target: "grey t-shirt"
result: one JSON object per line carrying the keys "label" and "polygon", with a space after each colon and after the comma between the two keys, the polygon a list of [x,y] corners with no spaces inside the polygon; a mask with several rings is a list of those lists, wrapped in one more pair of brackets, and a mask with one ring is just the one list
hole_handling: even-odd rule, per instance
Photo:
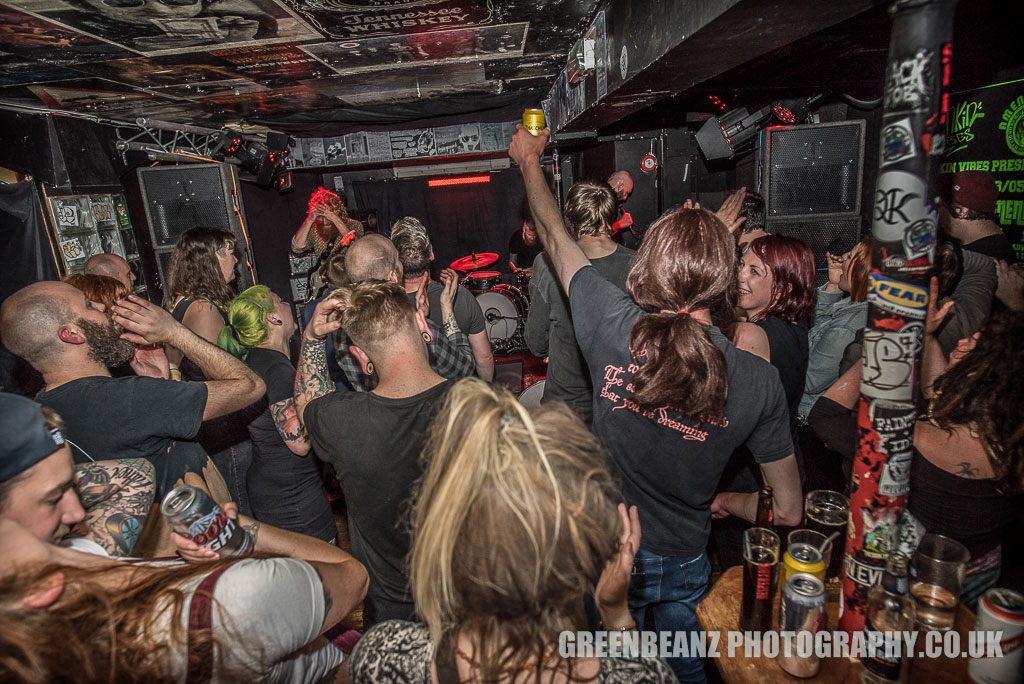
{"label": "grey t-shirt", "polygon": [[690,557],[704,552],[710,527],[710,507],[719,479],[734,449],[745,443],[759,464],[777,461],[793,453],[785,394],[776,369],[767,362],[735,347],[714,325],[706,328],[711,340],[723,353],[728,371],[728,393],[724,420],[719,424],[702,423],[667,407],[645,409],[632,400],[632,379],[640,361],[629,349],[631,327],[645,313],[624,293],[604,278],[590,265],[578,271],[571,282],[569,295],[577,339],[590,369],[595,391],[593,431],[609,454],[627,504],[637,505],[643,525],[642,548],[663,556]]}
{"label": "grey t-shirt", "polygon": [[[481,307],[470,291],[460,285],[457,290],[453,306],[455,317],[461,331],[468,335],[479,333],[485,329],[485,321]],[[442,328],[443,324],[440,301],[440,297],[444,287],[441,282],[431,281],[427,287],[427,293],[430,311],[428,318],[438,326]],[[413,306],[416,307],[416,293],[408,293]]]}
{"label": "grey t-shirt", "polygon": [[[530,284],[531,304],[525,328],[525,338],[528,346],[535,355],[549,358],[543,401],[564,401],[590,426],[592,419],[593,387],[585,360],[576,341],[568,298],[558,280],[547,253],[542,253],[534,262],[534,269]],[[635,252],[620,245],[611,254],[590,261],[599,273],[621,290],[625,291],[625,283]]]}

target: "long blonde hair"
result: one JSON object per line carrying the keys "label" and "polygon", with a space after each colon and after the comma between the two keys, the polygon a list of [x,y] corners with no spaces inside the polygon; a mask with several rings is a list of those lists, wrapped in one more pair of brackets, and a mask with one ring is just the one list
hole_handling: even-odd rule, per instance
{"label": "long blonde hair", "polygon": [[550,403],[527,409],[506,391],[472,378],[457,382],[433,424],[424,455],[428,462],[413,512],[414,524],[410,562],[411,589],[418,612],[428,626],[435,649],[446,634],[454,636],[460,627],[466,627],[485,682],[497,681],[506,671],[532,668],[543,661],[561,631],[580,627],[572,621],[582,598],[617,549],[620,524],[615,506],[619,497],[598,442],[564,403]]}

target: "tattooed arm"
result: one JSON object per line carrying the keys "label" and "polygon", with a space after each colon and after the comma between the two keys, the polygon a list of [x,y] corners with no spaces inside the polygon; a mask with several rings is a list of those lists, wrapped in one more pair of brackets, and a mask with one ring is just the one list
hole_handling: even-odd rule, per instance
{"label": "tattooed arm", "polygon": [[294,399],[290,397],[270,405],[269,409],[275,425],[284,443],[292,453],[298,456],[305,456],[309,453],[311,446],[297,415]]}
{"label": "tattooed arm", "polygon": [[83,536],[100,545],[111,556],[129,556],[138,539],[154,500],[155,490],[154,469],[151,463],[143,459],[122,459],[81,464],[76,466],[76,486],[86,515],[81,524],[85,529]]}
{"label": "tattooed arm", "polygon": [[318,303],[302,337],[302,346],[296,374],[294,390],[294,407],[300,424],[304,426],[303,417],[306,406],[315,399],[325,395],[334,390],[327,366],[325,349],[326,336],[340,327],[340,317],[331,314],[340,313],[341,303],[332,293]]}

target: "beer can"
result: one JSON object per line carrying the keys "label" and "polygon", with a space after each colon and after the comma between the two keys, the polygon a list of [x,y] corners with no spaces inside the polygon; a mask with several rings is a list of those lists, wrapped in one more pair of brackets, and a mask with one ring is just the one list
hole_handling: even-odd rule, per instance
{"label": "beer can", "polygon": [[161,504],[161,510],[169,526],[176,532],[200,545],[225,555],[238,556],[244,555],[249,551],[251,543],[251,535],[235,521],[228,517],[206,492],[195,487],[184,485],[174,489],[166,495]]}
{"label": "beer can", "polygon": [[540,134],[544,129],[546,125],[544,112],[540,109],[528,109],[523,112],[522,121],[523,127],[535,136]]}
{"label": "beer can", "polygon": [[[1020,684],[1024,679],[1024,595],[1013,590],[1002,588],[994,588],[987,591],[978,604],[975,632],[1002,632],[1000,646],[1002,657],[989,657],[971,658],[968,663],[968,677],[971,684]],[[986,643],[986,656],[989,647]]]}
{"label": "beer can", "polygon": [[783,563],[784,569],[782,581],[787,582],[794,573],[808,573],[823,581],[825,572],[825,564],[819,549],[808,543],[798,542],[789,545],[783,557]]}
{"label": "beer can", "polygon": [[[826,603],[824,583],[821,578],[809,573],[797,572],[790,576],[783,589],[779,613],[779,631],[793,633],[794,637],[790,642],[793,650],[788,654],[782,649],[778,658],[779,666],[790,675],[803,678],[815,676],[820,668],[820,660],[814,653],[813,644],[814,634],[824,629],[826,618]],[[809,652],[798,653],[797,645],[802,641],[811,645]],[[799,635],[803,632],[810,633],[810,640]]]}

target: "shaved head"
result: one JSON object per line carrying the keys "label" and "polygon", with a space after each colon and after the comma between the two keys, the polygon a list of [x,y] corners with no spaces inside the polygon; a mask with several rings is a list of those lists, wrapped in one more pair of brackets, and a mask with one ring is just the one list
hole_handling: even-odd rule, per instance
{"label": "shaved head", "polygon": [[58,282],[40,282],[25,287],[8,297],[0,308],[0,341],[14,354],[24,359],[38,369],[40,363],[44,364],[57,354],[60,348],[58,330],[62,326],[75,321],[76,315],[69,304],[68,295],[83,298],[83,293],[69,284]]}
{"label": "shaved head", "polygon": [[345,257],[345,269],[352,283],[356,283],[368,280],[394,280],[401,283],[403,279],[402,268],[397,250],[392,242],[383,236],[370,234],[352,243]]}
{"label": "shaved head", "polygon": [[622,170],[617,170],[611,174],[607,182],[615,192],[617,197],[621,201],[626,200],[632,192],[634,185],[634,181],[628,171]]}
{"label": "shaved head", "polygon": [[101,275],[112,277],[122,282],[131,291],[135,278],[128,263],[118,255],[110,254],[96,254],[85,263],[85,273]]}

